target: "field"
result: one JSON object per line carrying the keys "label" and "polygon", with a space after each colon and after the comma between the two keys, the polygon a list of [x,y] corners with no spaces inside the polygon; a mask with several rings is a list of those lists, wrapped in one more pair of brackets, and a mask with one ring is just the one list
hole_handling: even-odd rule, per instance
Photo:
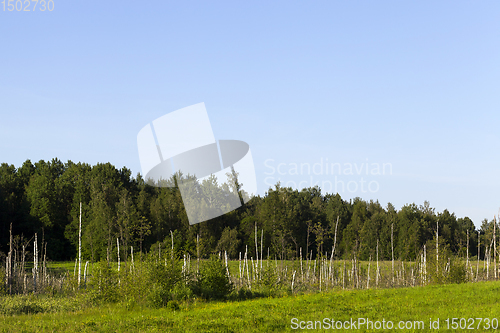
{"label": "field", "polygon": [[[62,331],[103,332],[152,332],[156,331],[181,332],[277,332],[305,328],[336,328],[341,331],[353,320],[358,331],[383,331],[402,324],[405,331],[428,331],[431,325],[442,330],[449,328],[473,328],[483,332],[487,327],[497,328],[500,315],[500,281],[496,281],[488,262],[471,261],[467,263],[459,258],[441,262],[438,267],[417,262],[400,262],[382,261],[329,260],[324,258],[316,260],[296,260],[230,261],[218,260],[223,277],[228,272],[235,289],[225,300],[212,301],[192,294],[184,298],[179,298],[186,291],[169,291],[172,302],[155,303],[150,295],[165,295],[147,280],[154,277],[149,269],[156,264],[167,272],[172,269],[167,258],[153,257],[144,262],[122,263],[120,272],[116,262],[110,264],[108,275],[104,275],[106,263],[89,264],[87,272],[88,284],[79,289],[76,283],[74,262],[49,262],[46,269],[40,269],[48,277],[38,280],[39,289],[33,294],[31,271],[34,263],[26,263],[25,290],[14,296],[0,296],[0,332]],[[178,260],[177,274],[181,274],[181,268],[194,273],[209,260],[188,260]],[[437,268],[441,274],[433,276]],[[363,325],[365,319],[370,322]]]}
{"label": "field", "polygon": [[[391,321],[396,327],[401,320],[406,327],[418,325],[417,321],[423,321],[423,329],[407,329],[403,331],[429,331],[429,320],[435,321],[439,319],[439,332],[447,329],[447,321],[451,329],[452,318],[463,318],[469,322],[458,321],[456,325],[472,325],[476,331],[484,331],[489,318],[489,325],[498,325],[497,321],[491,319],[500,317],[500,281],[463,284],[439,285],[411,288],[355,290],[342,290],[323,293],[307,294],[274,298],[263,298],[237,302],[204,302],[184,303],[176,310],[166,308],[160,309],[143,308],[139,307],[129,308],[122,304],[98,306],[71,312],[66,311],[28,315],[0,316],[0,332],[44,331],[71,332],[75,331],[86,332],[157,332],[271,332],[292,331],[292,318],[298,318],[297,325],[307,326],[307,321],[321,321],[325,318],[344,321],[367,318],[376,324]],[[358,331],[373,331],[363,326],[357,325]],[[482,323],[468,318],[483,318]]]}

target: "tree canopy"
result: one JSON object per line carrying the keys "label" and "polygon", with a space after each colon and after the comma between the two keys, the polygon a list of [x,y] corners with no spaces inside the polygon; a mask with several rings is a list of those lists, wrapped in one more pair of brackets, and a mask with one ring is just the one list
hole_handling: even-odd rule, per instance
{"label": "tree canopy", "polygon": [[[414,203],[405,205],[398,212],[392,204],[382,207],[378,201],[368,201],[358,198],[346,201],[338,194],[323,194],[318,186],[297,190],[277,184],[262,196],[253,197],[249,202],[236,210],[205,222],[190,225],[178,187],[152,187],[139,174],[134,178],[126,167],[119,169],[108,163],[91,166],[85,163],[62,162],[53,158],[49,163],[42,160],[34,164],[28,159],[20,168],[4,163],[0,165],[0,255],[7,253],[10,224],[17,240],[31,238],[36,232],[46,245],[47,257],[53,260],[69,260],[75,258],[78,244],[78,225],[81,201],[82,205],[82,256],[87,260],[113,259],[116,255],[116,241],[118,237],[125,259],[131,246],[142,253],[161,243],[170,244],[173,236],[176,251],[207,257],[219,251],[226,251],[233,259],[248,246],[249,253],[255,254],[255,239],[274,258],[288,259],[304,255],[330,255],[335,242],[335,257],[348,259],[354,255],[361,260],[373,259],[378,242],[380,259],[391,258],[391,238],[394,244],[395,257],[408,260],[415,259],[425,243],[433,241],[439,225],[439,238],[455,253],[463,253],[469,235],[469,255],[477,254],[478,235],[481,234],[481,255],[493,238],[493,221],[484,220],[478,231],[469,217],[458,218],[447,210],[438,213],[426,202],[419,206]],[[216,190],[217,184],[213,180],[212,190]],[[174,176],[169,182],[177,184]]]}

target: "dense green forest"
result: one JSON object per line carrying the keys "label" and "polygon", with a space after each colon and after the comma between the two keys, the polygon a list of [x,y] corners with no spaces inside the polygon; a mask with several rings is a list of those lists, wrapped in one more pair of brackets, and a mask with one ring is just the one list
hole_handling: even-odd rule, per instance
{"label": "dense green forest", "polygon": [[134,178],[127,168],[118,169],[109,163],[91,166],[84,163],[62,162],[56,158],[49,162],[41,161],[33,164],[29,159],[19,168],[3,163],[0,168],[0,260],[5,257],[9,244],[9,231],[11,224],[14,237],[13,246],[19,250],[37,233],[40,247],[50,260],[73,260],[77,254],[79,210],[82,202],[82,252],[85,260],[97,261],[103,259],[116,260],[117,237],[125,260],[132,246],[136,254],[160,248],[170,246],[172,236],[176,251],[207,257],[212,253],[225,250],[231,258],[235,258],[247,248],[250,253],[255,253],[255,231],[257,227],[258,243],[263,239],[264,257],[288,259],[308,254],[314,256],[331,252],[336,237],[335,257],[349,258],[354,255],[361,260],[373,259],[378,242],[380,259],[391,259],[391,236],[394,247],[394,256],[403,260],[415,259],[425,244],[433,240],[439,226],[439,241],[455,254],[465,255],[469,233],[469,255],[477,255],[479,233],[481,258],[493,237],[493,221],[484,220],[479,231],[468,217],[458,218],[447,210],[437,212],[426,202],[421,205],[407,204],[398,211],[392,204],[382,207],[379,202],[367,201],[357,198],[347,201],[338,194],[322,194],[318,187],[297,190],[283,187],[278,183],[262,197],[258,196],[235,211],[202,223],[190,225],[177,187],[154,187],[147,184],[139,174]]}

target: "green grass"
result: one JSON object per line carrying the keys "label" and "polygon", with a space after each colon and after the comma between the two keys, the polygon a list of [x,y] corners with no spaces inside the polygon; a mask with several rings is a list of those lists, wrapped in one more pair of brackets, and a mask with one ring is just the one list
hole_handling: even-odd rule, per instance
{"label": "green grass", "polygon": [[333,291],[334,292],[290,296],[278,298],[265,298],[236,302],[198,302],[181,304],[180,310],[140,308],[128,308],[123,304],[108,305],[85,308],[76,311],[69,308],[50,313],[15,315],[0,315],[0,332],[33,332],[37,331],[80,332],[212,332],[272,332],[291,331],[291,320],[296,317],[300,321],[322,321],[324,317],[343,321],[352,319],[367,318],[373,321],[390,320],[396,325],[401,321],[424,321],[425,331],[429,331],[429,319],[435,320],[440,319],[440,330],[446,330],[445,318],[500,318],[500,281],[454,285],[440,285],[412,288]]}

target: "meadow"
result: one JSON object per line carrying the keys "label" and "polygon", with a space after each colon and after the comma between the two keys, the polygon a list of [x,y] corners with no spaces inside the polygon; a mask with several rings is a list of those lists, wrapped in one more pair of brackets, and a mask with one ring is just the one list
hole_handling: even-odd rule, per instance
{"label": "meadow", "polygon": [[[192,302],[184,302],[176,309],[166,307],[157,309],[138,306],[128,307],[125,303],[107,304],[77,309],[66,308],[50,313],[11,315],[0,315],[0,332],[32,332],[36,331],[81,332],[228,332],[271,332],[294,331],[293,318],[297,318],[296,323],[305,327],[317,321],[324,323],[325,318],[343,322],[365,318],[376,325],[384,321],[387,327],[390,320],[395,326],[402,322],[403,331],[447,331],[455,322],[459,330],[462,324],[472,325],[476,331],[486,331],[488,322],[490,330],[498,326],[498,319],[500,312],[500,281],[485,282],[385,289],[351,290],[334,290],[320,293],[287,295],[282,297],[259,298],[241,301],[210,302],[199,300]],[[373,331],[373,329],[355,324],[358,331]],[[48,302],[43,297],[31,299],[35,303]],[[430,320],[435,327],[439,318],[439,329],[430,330]],[[77,296],[72,302],[79,303]],[[391,331],[383,328],[376,331]],[[2,302],[6,302],[6,297],[2,297]],[[482,318],[481,322],[475,318]]]}
{"label": "meadow", "polygon": [[[78,265],[74,262],[49,262],[41,264],[36,271],[34,262],[24,262],[24,272],[17,267],[16,294],[0,296],[0,332],[44,331],[133,332],[165,331],[172,332],[277,332],[305,328],[330,329],[354,320],[354,327],[361,331],[389,330],[389,320],[394,326],[402,324],[405,331],[427,331],[439,321],[439,329],[473,327],[481,331],[498,327],[498,318],[500,311],[500,281],[496,281],[490,262],[449,258],[436,265],[431,258],[422,262],[334,260],[327,258],[288,260],[226,260],[225,255],[214,256],[209,260],[192,260],[188,257],[176,257],[166,253],[162,256],[151,254],[141,262],[103,262],[88,264],[78,287]],[[34,275],[38,278],[35,291]]]}

